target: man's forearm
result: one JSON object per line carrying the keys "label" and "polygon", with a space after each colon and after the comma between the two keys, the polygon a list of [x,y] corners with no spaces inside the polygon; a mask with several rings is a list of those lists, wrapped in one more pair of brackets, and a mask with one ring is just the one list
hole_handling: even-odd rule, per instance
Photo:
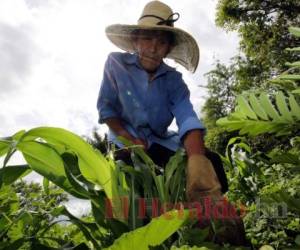
{"label": "man's forearm", "polygon": [[134,138],[124,127],[120,119],[118,118],[109,118],[105,120],[105,122],[110,129],[118,136],[121,136],[127,139],[132,141]]}
{"label": "man's forearm", "polygon": [[189,158],[191,155],[198,154],[203,154],[205,153],[204,138],[203,140],[204,134],[204,133],[202,130],[198,129],[197,130],[193,130],[188,132],[187,133],[184,137],[183,143],[188,156]]}
{"label": "man's forearm", "polygon": [[122,124],[122,121],[118,118],[109,118],[105,120],[105,122],[110,129],[118,136],[121,136],[132,142],[134,144],[138,145],[142,145],[144,149],[147,149],[147,142],[139,138],[136,138],[129,133],[124,127]]}

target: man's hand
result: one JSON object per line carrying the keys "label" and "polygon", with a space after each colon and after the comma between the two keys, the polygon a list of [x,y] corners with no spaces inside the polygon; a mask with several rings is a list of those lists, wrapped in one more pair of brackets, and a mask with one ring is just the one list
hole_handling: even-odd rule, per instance
{"label": "man's hand", "polygon": [[147,142],[143,141],[142,139],[133,137],[124,127],[120,119],[118,118],[109,118],[105,120],[105,122],[108,126],[116,135],[121,136],[130,141],[134,144],[137,145],[142,145],[144,150],[148,149],[147,148]]}
{"label": "man's hand", "polygon": [[189,201],[200,201],[204,196],[209,196],[213,199],[221,199],[221,186],[217,176],[210,160],[204,155],[205,151],[203,136],[203,130],[192,130],[187,133],[184,138],[184,145],[187,153],[188,159],[187,170],[186,168],[187,175],[186,196]]}
{"label": "man's hand", "polygon": [[131,139],[132,143],[136,145],[141,145],[144,150],[148,149],[147,148],[147,142],[146,142],[143,140],[139,138],[135,138]]}
{"label": "man's hand", "polygon": [[218,200],[222,198],[221,190],[221,186],[217,176],[211,162],[205,155],[199,154],[195,154],[188,157],[187,171],[187,178],[186,193],[188,201],[200,201],[203,197],[210,196],[214,200]]}

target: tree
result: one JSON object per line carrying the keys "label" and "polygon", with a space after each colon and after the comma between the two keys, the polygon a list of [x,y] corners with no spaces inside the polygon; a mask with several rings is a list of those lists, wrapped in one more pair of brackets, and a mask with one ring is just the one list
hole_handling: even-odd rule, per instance
{"label": "tree", "polygon": [[258,84],[270,77],[276,75],[286,68],[284,64],[288,59],[293,61],[300,57],[295,55],[291,57],[283,50],[288,47],[295,47],[297,43],[297,39],[288,33],[288,27],[293,26],[299,26],[300,22],[300,2],[296,0],[289,0],[285,1],[275,0],[265,0],[261,1],[255,0],[220,0],[217,7],[216,24],[228,30],[236,30],[240,36],[240,49],[245,55],[248,61],[253,65],[261,69],[261,81],[255,83]]}
{"label": "tree", "polygon": [[[216,127],[215,123],[216,119],[228,114],[228,112],[233,110],[236,95],[253,88],[258,92],[264,90],[276,90],[277,86],[270,84],[270,80],[280,73],[288,69],[286,62],[291,61],[295,61],[299,58],[299,54],[293,53],[288,53],[285,49],[288,47],[295,47],[297,43],[297,38],[290,35],[287,28],[292,25],[299,26],[300,22],[300,2],[295,0],[283,1],[274,1],[266,0],[262,1],[252,0],[220,0],[217,7],[216,24],[228,31],[237,31],[240,37],[240,48],[239,54],[232,58],[230,65],[224,65],[217,61],[215,69],[206,74],[207,78],[208,97],[204,105],[203,112],[204,122],[208,129],[206,140],[206,144],[214,150],[223,153],[225,149],[227,136],[223,129]],[[266,138],[258,138],[256,141],[266,142]]]}

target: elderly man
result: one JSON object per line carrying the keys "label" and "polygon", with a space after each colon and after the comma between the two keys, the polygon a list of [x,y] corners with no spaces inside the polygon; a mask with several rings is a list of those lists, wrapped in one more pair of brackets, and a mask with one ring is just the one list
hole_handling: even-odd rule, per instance
{"label": "elderly man", "polygon": [[[218,177],[211,162],[207,156],[217,163],[218,159],[211,153],[207,153],[204,146],[204,126],[199,120],[191,104],[189,91],[180,73],[163,62],[163,58],[171,58],[193,72],[197,69],[199,58],[199,49],[196,42],[192,36],[183,30],[174,27],[174,22],[178,20],[179,14],[172,11],[170,7],[158,1],[152,1],[146,5],[137,25],[122,25],[118,24],[107,27],[106,34],[113,44],[128,52],[126,53],[116,52],[109,55],[105,65],[104,74],[97,105],[100,123],[105,123],[109,128],[109,140],[122,149],[123,145],[116,139],[120,135],[137,145],[141,145],[157,165],[164,166],[177,149],[183,146],[188,156],[186,193],[189,201],[193,201],[208,195],[213,198],[220,198],[221,194],[220,178],[223,184],[223,192],[227,189],[226,179],[222,167],[218,168]],[[175,116],[179,130],[178,133],[171,132],[167,129]],[[130,162],[129,157],[123,155],[123,161]]]}
{"label": "elderly man", "polygon": [[[190,94],[181,74],[175,69],[164,63],[163,58],[171,58],[192,72],[196,70],[199,59],[199,49],[195,40],[190,34],[173,26],[179,17],[179,13],[174,13],[170,7],[159,1],[152,1],[146,5],[136,25],[127,25],[117,24],[106,27],[106,34],[112,43],[126,52],[114,52],[109,55],[105,65],[104,74],[99,94],[97,105],[99,113],[99,122],[107,124],[109,128],[108,140],[122,149],[123,145],[118,139],[120,135],[135,144],[142,146],[146,152],[158,166],[164,167],[170,158],[179,147],[184,147],[188,158],[186,170],[187,175],[186,196],[189,202],[200,201],[204,197],[210,197],[214,202],[222,198],[222,194],[228,190],[226,177],[220,159],[217,155],[205,149],[203,136],[205,128],[197,116],[190,101]],[[244,231],[241,220],[229,220],[229,230],[225,230],[225,241],[239,244],[244,242]],[[117,159],[121,159],[130,164],[130,155],[127,150],[118,150]],[[178,133],[167,131],[175,116],[178,129]]]}

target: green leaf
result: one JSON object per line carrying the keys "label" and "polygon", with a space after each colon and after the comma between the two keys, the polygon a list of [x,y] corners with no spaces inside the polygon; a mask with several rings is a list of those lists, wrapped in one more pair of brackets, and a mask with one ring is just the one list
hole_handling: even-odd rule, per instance
{"label": "green leaf", "polygon": [[262,105],[264,109],[270,118],[274,120],[280,120],[280,117],[278,113],[273,106],[267,95],[265,93],[261,93],[260,98],[259,96],[260,102]]}
{"label": "green leaf", "polygon": [[295,243],[299,246],[300,246],[300,235],[297,235],[295,239]]}
{"label": "green leaf", "polygon": [[76,157],[73,155],[69,153],[65,153],[60,157],[62,157],[64,165],[64,169],[68,180],[77,192],[88,199],[90,198],[90,194],[86,188],[80,184],[75,175],[73,175],[74,169],[76,170],[79,169],[78,165],[78,161]]}
{"label": "green leaf", "polygon": [[94,232],[98,230],[99,230],[96,225],[95,223],[84,222],[84,221],[79,219],[69,212],[63,205],[60,211],[61,214],[67,216],[73,224],[75,224],[81,231],[87,240],[91,241],[96,249],[101,249],[100,246],[94,236],[93,233]]}
{"label": "green leaf", "polygon": [[22,246],[23,246],[26,241],[26,239],[24,238],[20,238],[16,240],[15,240],[5,247],[6,250],[14,250],[18,249]]}
{"label": "green leaf", "polygon": [[106,250],[113,250],[115,249],[120,250],[124,249],[125,250],[131,249],[148,250],[150,246],[156,246],[160,244],[164,241],[175,232],[187,221],[189,212],[185,210],[180,211],[174,210],[166,213],[157,218],[151,220],[151,222],[147,225],[125,234],[124,234],[114,242],[115,243]]}
{"label": "green leaf", "polygon": [[109,198],[118,197],[117,178],[114,174],[115,166],[109,163],[102,154],[98,151],[93,149],[91,145],[90,145],[77,135],[64,129],[51,127],[40,127],[31,130],[26,133],[23,138],[24,140],[28,136],[34,136],[46,140],[47,142],[55,144],[55,147],[59,145],[66,148],[65,152],[68,150],[74,152],[77,156],[79,160],[79,167],[82,174],[87,180],[91,182],[104,188],[106,193]]}
{"label": "green leaf", "polygon": [[294,96],[292,95],[290,95],[289,98],[289,103],[291,110],[292,115],[296,118],[298,119],[296,120],[300,120],[300,107],[298,103],[296,101]]}
{"label": "green leaf", "polygon": [[260,247],[260,250],[276,250],[270,245],[264,245]]}
{"label": "green leaf", "polygon": [[298,155],[289,153],[277,152],[274,153],[272,152],[267,155],[271,158],[270,162],[273,163],[287,163],[291,164],[298,165],[300,164],[300,160]]}
{"label": "green leaf", "polygon": [[17,147],[22,153],[25,159],[33,170],[45,177],[66,191],[78,198],[86,198],[76,191],[68,180],[65,173],[64,168],[63,162],[59,154],[52,148],[46,144],[33,141],[26,141],[18,143]]}
{"label": "green leaf", "polygon": [[26,131],[25,130],[21,130],[17,132],[12,136],[13,139],[17,141],[24,135]]}
{"label": "green leaf", "polygon": [[48,196],[50,194],[49,189],[49,180],[48,179],[44,177],[43,180],[43,185],[44,191]]}
{"label": "green leaf", "polygon": [[0,157],[8,152],[10,148],[10,146],[12,142],[5,140],[0,140]]}
{"label": "green leaf", "polygon": [[286,99],[284,95],[280,90],[276,95],[276,103],[280,113],[281,113],[282,117],[283,118],[287,121],[292,122],[294,121],[291,115],[288,107],[286,103]]}
{"label": "green leaf", "polygon": [[300,28],[298,27],[289,27],[288,29],[290,33],[297,37],[300,37]]}
{"label": "green leaf", "polygon": [[288,51],[291,51],[300,52],[300,47],[295,47],[293,48],[287,48],[284,50]]}
{"label": "green leaf", "polygon": [[300,61],[295,61],[297,62],[287,63],[286,62],[286,66],[293,67],[300,67]]}
{"label": "green leaf", "polygon": [[268,120],[268,117],[266,113],[262,107],[261,106],[259,101],[256,97],[255,94],[251,93],[249,97],[250,104],[257,115],[258,116],[262,119],[264,120]]}
{"label": "green leaf", "polygon": [[166,202],[166,192],[164,183],[164,179],[162,175],[156,175],[158,176],[154,176],[154,180],[156,185],[157,191],[158,189],[159,197],[160,201],[165,202]]}
{"label": "green leaf", "polygon": [[8,166],[4,168],[0,169],[0,182],[2,179],[2,183],[1,184],[9,185],[16,181],[18,179],[25,176],[31,172],[31,170],[28,165],[18,165],[16,166]]}
{"label": "green leaf", "polygon": [[297,89],[292,91],[292,93],[299,94],[300,94],[300,88]]}
{"label": "green leaf", "polygon": [[278,75],[278,79],[285,80],[300,80],[300,75],[296,74],[283,74],[279,76]]}
{"label": "green leaf", "polygon": [[237,97],[237,101],[239,106],[241,110],[241,112],[242,112],[250,118],[250,119],[257,120],[257,116],[256,115],[251,108],[248,102],[245,98],[246,97],[244,97],[240,95],[240,96]]}

